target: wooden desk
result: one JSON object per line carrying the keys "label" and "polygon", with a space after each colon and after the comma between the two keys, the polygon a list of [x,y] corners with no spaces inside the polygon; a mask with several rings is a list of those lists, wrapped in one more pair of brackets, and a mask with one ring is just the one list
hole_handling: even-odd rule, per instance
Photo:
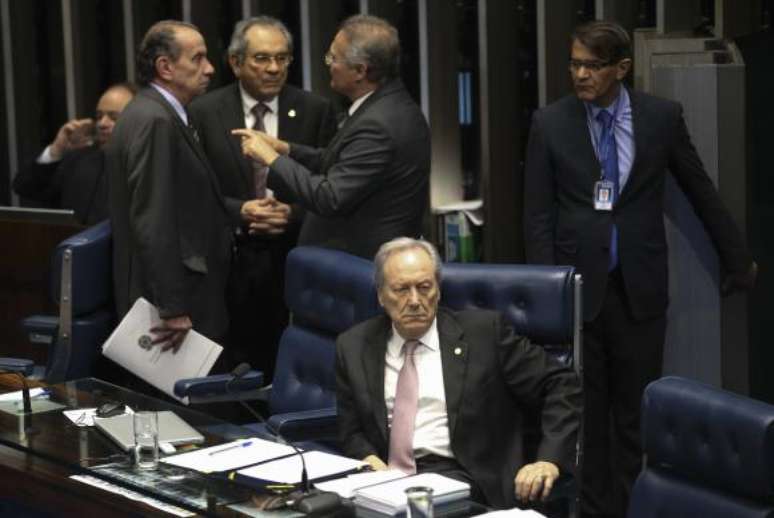
{"label": "wooden desk", "polygon": [[[53,413],[60,414],[61,410],[33,416],[33,422],[42,432],[30,441],[39,441],[41,455],[6,445],[13,432],[9,432],[9,422],[18,419],[7,414],[0,415],[0,435],[2,439],[0,446],[0,515],[11,517],[7,510],[15,503],[29,508],[26,512],[40,511],[49,513],[53,516],[74,516],[90,518],[104,517],[170,516],[169,514],[143,503],[70,479],[71,474],[91,474],[77,468],[78,452],[62,451],[59,459],[48,458],[45,452],[57,444],[64,449],[74,449],[71,438],[74,432],[72,428],[53,433],[44,430],[47,420],[54,418]],[[100,436],[100,431],[92,429],[78,429],[92,435],[95,444],[90,444],[87,451],[91,455],[106,451],[114,453],[109,438]],[[21,385],[18,376],[3,374],[0,378],[0,393],[18,389]],[[221,505],[218,509],[217,516],[244,516]],[[208,442],[219,442],[215,438],[207,436]],[[186,418],[185,408],[178,411]],[[163,406],[168,404],[159,402]]]}

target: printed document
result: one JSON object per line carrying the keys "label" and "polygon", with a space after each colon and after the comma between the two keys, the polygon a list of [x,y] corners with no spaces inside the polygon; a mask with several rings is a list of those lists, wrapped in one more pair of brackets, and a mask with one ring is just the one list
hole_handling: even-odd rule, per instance
{"label": "printed document", "polygon": [[173,393],[174,384],[180,379],[200,377],[206,376],[222,351],[222,347],[194,330],[190,330],[176,353],[170,350],[165,352],[160,351],[163,344],[152,345],[150,329],[161,324],[157,308],[143,298],[139,298],[103,345],[102,352],[107,357],[167,394],[187,404],[187,398],[179,398]]}

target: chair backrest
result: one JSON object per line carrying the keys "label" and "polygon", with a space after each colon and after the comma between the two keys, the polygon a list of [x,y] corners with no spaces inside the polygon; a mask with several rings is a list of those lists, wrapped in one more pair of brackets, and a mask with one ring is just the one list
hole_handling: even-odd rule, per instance
{"label": "chair backrest", "polygon": [[114,320],[112,293],[112,236],[110,222],[104,221],[65,240],[57,246],[52,256],[50,290],[52,297],[59,307],[59,315],[56,321],[56,335],[49,351],[49,358],[45,376],[50,383],[89,375],[100,346],[108,336]]}
{"label": "chair backrest", "polygon": [[573,267],[505,264],[446,263],[443,267],[441,294],[441,305],[458,310],[476,308],[499,310],[517,333],[528,337],[534,342],[548,347],[559,346],[556,352],[567,351],[564,346],[571,345],[573,353],[572,361],[577,371],[581,368],[581,283]]}
{"label": "chair backrest", "polygon": [[378,314],[381,310],[374,290],[372,262],[340,251],[314,247],[302,246],[292,250],[287,257],[285,297],[291,316],[291,323],[281,336],[270,402],[270,412],[274,414],[335,406],[335,341],[338,334],[358,323]]}
{"label": "chair backrest", "polygon": [[700,516],[704,518],[723,517],[774,517],[774,406],[688,379],[676,377],[665,377],[650,384],[645,390],[642,403],[642,439],[647,461],[646,469],[638,477],[631,495],[628,518]]}

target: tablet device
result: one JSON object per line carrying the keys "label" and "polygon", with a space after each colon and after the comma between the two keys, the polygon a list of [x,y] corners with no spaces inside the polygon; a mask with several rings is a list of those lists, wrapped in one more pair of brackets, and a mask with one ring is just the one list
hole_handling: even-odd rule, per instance
{"label": "tablet device", "polygon": [[[204,442],[204,436],[171,411],[158,411],[159,442],[166,442],[174,445],[193,444],[199,444]],[[106,434],[125,451],[129,451],[134,445],[133,417],[130,413],[107,418],[94,418],[95,426]]]}

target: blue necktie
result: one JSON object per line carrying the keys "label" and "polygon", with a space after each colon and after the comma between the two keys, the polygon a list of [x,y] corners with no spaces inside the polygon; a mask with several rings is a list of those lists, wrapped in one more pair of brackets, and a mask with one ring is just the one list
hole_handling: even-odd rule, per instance
{"label": "blue necktie", "polygon": [[[608,111],[603,109],[595,116],[602,126],[598,147],[599,159],[602,166],[603,174],[603,179],[612,182],[614,186],[612,198],[613,208],[616,205],[619,195],[620,188],[619,179],[618,154],[614,131],[614,120],[612,115]],[[610,250],[608,271],[611,271],[618,266],[618,231],[615,223],[612,227],[610,242]]]}

